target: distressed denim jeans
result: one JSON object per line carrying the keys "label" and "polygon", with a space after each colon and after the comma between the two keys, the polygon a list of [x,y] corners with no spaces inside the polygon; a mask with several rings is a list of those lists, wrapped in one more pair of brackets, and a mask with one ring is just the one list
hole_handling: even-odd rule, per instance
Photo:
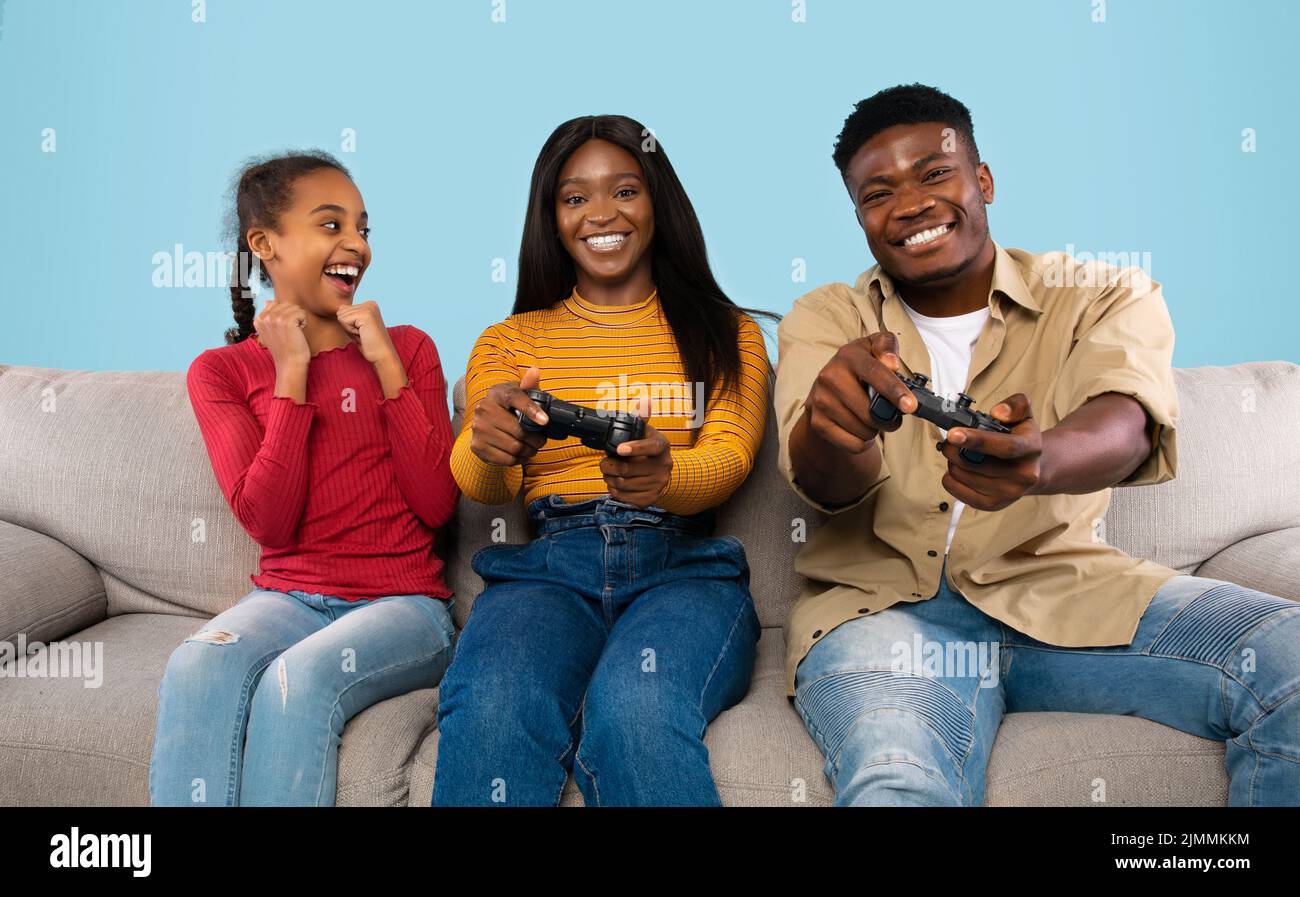
{"label": "distressed denim jeans", "polygon": [[749,569],[742,544],[733,537],[711,537],[706,519],[674,515],[654,506],[643,509],[606,497],[570,504],[554,494],[531,502],[527,510],[538,524],[538,537],[529,543],[487,546],[476,554],[471,565],[486,582],[472,609],[441,690],[434,805],[556,806],[571,769],[587,805],[719,805],[704,739],[707,723],[742,698],[748,689],[760,628],[749,590]]}
{"label": "distressed denim jeans", "polygon": [[[1117,647],[1065,648],[1038,642],[985,615],[948,586],[945,565],[938,592],[931,600],[902,604],[846,622],[825,634],[797,669],[795,706],[825,757],[825,772],[841,805],[978,805],[984,802],[986,765],[999,724],[1005,712],[1056,711],[1140,716],[1201,737],[1225,741],[1230,805],[1300,805],[1300,603],[1219,580],[1187,575],[1173,576],[1150,601],[1131,644]],[[1093,790],[1092,776],[1082,773],[1078,787],[1084,795]]]}
{"label": "distressed denim jeans", "polygon": [[158,691],[158,711],[149,782],[151,804],[177,806],[267,805],[286,806],[330,806],[335,803],[338,749],[346,721],[373,703],[417,689],[436,687],[449,663],[456,637],[448,602],[425,595],[398,595],[359,601],[297,590],[285,592],[256,589],[183,642],[171,655]]}

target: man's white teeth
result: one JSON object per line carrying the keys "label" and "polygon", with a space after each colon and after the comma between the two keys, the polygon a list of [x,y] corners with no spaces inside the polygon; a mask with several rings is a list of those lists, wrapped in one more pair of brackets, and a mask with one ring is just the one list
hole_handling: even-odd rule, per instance
{"label": "man's white teeth", "polygon": [[923,231],[908,238],[904,241],[904,245],[909,246],[921,245],[929,242],[950,230],[951,225],[947,224],[941,226]]}
{"label": "man's white teeth", "polygon": [[326,274],[346,274],[354,277],[359,275],[359,267],[350,265],[332,265],[324,269]]}
{"label": "man's white teeth", "polygon": [[624,235],[620,234],[612,234],[608,235],[599,235],[586,238],[587,242],[594,247],[608,247],[620,244],[624,241]]}

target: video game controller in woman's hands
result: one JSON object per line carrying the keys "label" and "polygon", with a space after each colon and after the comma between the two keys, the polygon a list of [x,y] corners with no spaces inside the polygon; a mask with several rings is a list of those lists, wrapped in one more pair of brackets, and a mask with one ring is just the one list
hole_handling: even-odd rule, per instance
{"label": "video game controller in woman's hands", "polygon": [[[965,393],[958,393],[958,400],[947,399],[936,395],[925,386],[930,380],[925,374],[917,373],[911,379],[900,373],[895,374],[911,389],[918,403],[915,415],[933,423],[944,430],[956,427],[1010,434],[1010,428],[988,415],[970,408],[974,400]],[[873,418],[887,424],[898,419],[903,413],[887,399],[872,390],[873,396],[870,407],[870,412]],[[986,455],[982,452],[961,448],[958,454],[970,464],[979,464],[985,460]]]}
{"label": "video game controller in woman's hands", "polygon": [[527,395],[537,403],[548,416],[547,424],[539,424],[521,410],[516,409],[515,414],[525,432],[544,432],[548,439],[562,439],[576,435],[584,446],[604,450],[610,457],[617,457],[617,449],[622,443],[645,438],[645,421],[632,414],[591,409],[555,398],[545,391],[528,388]]}

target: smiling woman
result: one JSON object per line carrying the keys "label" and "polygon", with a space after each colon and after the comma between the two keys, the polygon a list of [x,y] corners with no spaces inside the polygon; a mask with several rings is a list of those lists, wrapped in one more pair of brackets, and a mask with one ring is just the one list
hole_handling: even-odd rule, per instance
{"label": "smiling woman", "polygon": [[[524,234],[514,315],[483,332],[470,357],[466,421],[452,454],[452,471],[468,497],[491,504],[510,500],[522,489],[540,536],[530,545],[494,545],[475,554],[473,567],[485,581],[441,691],[434,805],[554,805],[571,770],[588,805],[720,803],[702,737],[708,722],[744,695],[752,672],[758,628],[743,545],[732,537],[712,538],[713,512],[748,477],[764,430],[771,370],[759,325],[721,290],[709,269],[701,227],[665,152],[639,123],[622,116],[595,116],[565,121],[548,138],[535,165]],[[543,423],[531,386],[576,404],[639,412],[646,432],[609,455],[572,438],[551,440],[521,427],[522,413]],[[680,405],[682,395],[699,395],[704,412]],[[647,677],[647,653],[663,658]],[[581,732],[571,732],[581,707]],[[638,404],[625,405],[635,387]]]}

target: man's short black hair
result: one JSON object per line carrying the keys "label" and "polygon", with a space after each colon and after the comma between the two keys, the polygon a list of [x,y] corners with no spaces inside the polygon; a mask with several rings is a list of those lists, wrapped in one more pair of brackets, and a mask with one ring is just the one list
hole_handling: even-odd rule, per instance
{"label": "man's short black hair", "polygon": [[937,122],[952,127],[964,140],[973,162],[979,161],[970,112],[964,104],[936,88],[917,83],[887,88],[858,103],[845,121],[833,151],[833,159],[842,176],[846,176],[847,167],[854,154],[867,142],[882,131],[893,126]]}

